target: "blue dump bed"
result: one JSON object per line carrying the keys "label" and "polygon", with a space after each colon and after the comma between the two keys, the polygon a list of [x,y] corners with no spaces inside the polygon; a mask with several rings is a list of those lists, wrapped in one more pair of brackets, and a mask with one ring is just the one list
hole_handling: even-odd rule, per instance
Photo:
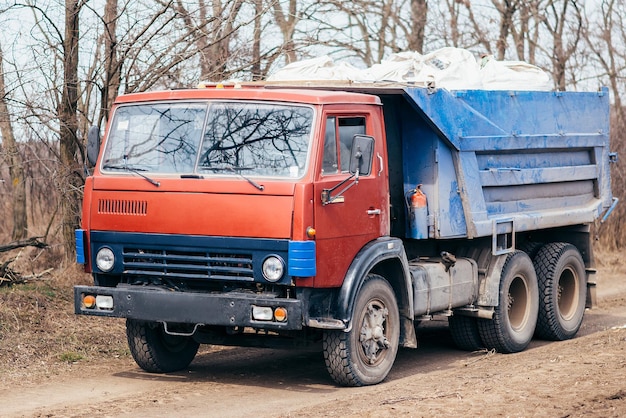
{"label": "blue dump bed", "polygon": [[392,202],[396,207],[405,203],[403,196],[420,184],[428,200],[428,229],[413,236],[410,228],[404,228],[403,234],[408,238],[428,237],[438,239],[484,237],[594,222],[612,203],[609,167],[609,97],[606,89],[595,92],[464,91],[431,90],[407,87],[384,92],[372,90],[366,92],[380,96],[384,106],[388,141]]}

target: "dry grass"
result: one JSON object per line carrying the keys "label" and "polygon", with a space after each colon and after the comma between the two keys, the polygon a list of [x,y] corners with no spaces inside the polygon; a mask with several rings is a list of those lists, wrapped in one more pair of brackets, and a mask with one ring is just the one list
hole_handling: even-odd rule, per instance
{"label": "dry grass", "polygon": [[0,381],[8,385],[12,382],[27,380],[32,383],[53,375],[77,362],[91,362],[118,357],[129,357],[122,320],[78,316],[74,314],[73,301],[73,285],[88,283],[89,278],[76,266],[70,266],[53,274],[47,278],[0,288]]}

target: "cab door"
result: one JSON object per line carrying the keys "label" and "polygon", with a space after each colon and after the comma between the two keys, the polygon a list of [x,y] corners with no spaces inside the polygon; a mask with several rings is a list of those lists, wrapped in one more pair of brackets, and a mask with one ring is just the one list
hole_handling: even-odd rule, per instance
{"label": "cab door", "polygon": [[[366,111],[358,113],[324,112],[324,132],[323,149],[319,154],[314,193],[314,218],[316,233],[317,259],[317,275],[315,281],[315,287],[336,287],[341,285],[348,267],[360,249],[369,242],[381,236],[389,234],[389,203],[387,181],[388,174],[384,162],[385,153],[384,140],[379,115]],[[331,192],[331,202],[323,205],[322,198],[323,192],[334,188],[350,176],[349,167],[352,142],[355,135],[368,135],[374,137],[374,148],[371,172],[367,176],[359,175],[358,184],[354,184],[353,178]]]}

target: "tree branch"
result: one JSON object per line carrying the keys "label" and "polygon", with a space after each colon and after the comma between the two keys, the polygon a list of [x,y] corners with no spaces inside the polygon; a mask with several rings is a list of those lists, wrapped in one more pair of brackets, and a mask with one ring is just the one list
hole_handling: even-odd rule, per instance
{"label": "tree branch", "polygon": [[4,245],[0,245],[0,253],[10,251],[19,248],[30,247],[43,248],[47,248],[48,244],[40,240],[41,237],[32,237],[27,239],[15,241]]}

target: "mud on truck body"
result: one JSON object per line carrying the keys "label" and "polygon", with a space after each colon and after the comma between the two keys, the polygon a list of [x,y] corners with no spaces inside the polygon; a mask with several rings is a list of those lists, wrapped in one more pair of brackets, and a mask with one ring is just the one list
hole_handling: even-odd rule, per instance
{"label": "mud on truck body", "polygon": [[617,201],[611,195],[609,165],[616,158],[609,150],[609,92],[452,91],[393,85],[361,85],[290,87],[265,84],[179,90],[123,95],[115,101],[101,147],[98,128],[89,133],[88,154],[95,167],[85,184],[81,230],[76,230],[77,258],[94,277],[94,286],[75,286],[75,313],[125,318],[129,348],[137,364],[148,372],[170,372],[188,367],[201,343],[242,346],[292,347],[320,343],[329,374],[336,383],[349,386],[376,384],[388,375],[399,347],[418,347],[415,326],[424,320],[447,317],[454,342],[465,351],[486,348],[509,354],[525,349],[533,337],[559,341],[575,337],[594,294],[591,224],[609,214]]}

